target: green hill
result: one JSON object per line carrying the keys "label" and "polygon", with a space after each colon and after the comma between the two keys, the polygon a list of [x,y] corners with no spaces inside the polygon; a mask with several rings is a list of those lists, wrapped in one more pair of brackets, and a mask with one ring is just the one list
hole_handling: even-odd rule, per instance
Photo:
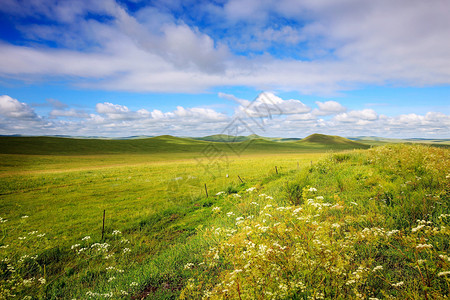
{"label": "green hill", "polygon": [[297,143],[305,146],[309,146],[313,148],[319,148],[340,149],[365,149],[371,147],[358,142],[357,142],[338,136],[334,136],[319,134],[313,134],[295,143]]}
{"label": "green hill", "polygon": [[82,139],[55,137],[0,137],[0,154],[65,155],[122,154],[126,153],[133,154],[172,153],[197,153],[204,152],[207,147],[211,147],[211,151],[220,151],[240,154],[244,151],[251,153],[278,153],[289,153],[313,151],[338,150],[368,148],[368,146],[339,137],[320,135],[312,135],[300,141],[286,141],[281,143],[256,136],[250,137],[239,137],[238,141],[231,142],[218,142],[220,138],[233,138],[229,136],[216,135],[214,141],[200,140],[163,135],[157,137],[137,139]]}

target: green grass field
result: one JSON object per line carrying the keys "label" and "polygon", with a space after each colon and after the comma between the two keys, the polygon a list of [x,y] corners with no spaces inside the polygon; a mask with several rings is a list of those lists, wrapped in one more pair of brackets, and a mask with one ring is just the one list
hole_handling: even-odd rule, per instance
{"label": "green grass field", "polygon": [[[369,147],[336,137],[315,136],[306,141],[276,142],[258,139],[234,144],[234,149],[225,144],[161,136],[156,138],[129,140],[90,140],[55,138],[0,138],[0,227],[2,231],[0,242],[0,298],[61,299],[111,298],[142,299],[200,298],[208,294],[213,298],[247,299],[262,298],[340,298],[377,297],[436,298],[449,296],[448,276],[440,274],[449,270],[448,218],[449,210],[449,150],[422,146],[395,146],[335,153],[329,151]],[[258,249],[271,249],[268,253],[252,252],[249,241]],[[368,272],[380,264],[384,271],[378,275]],[[104,236],[102,240],[102,219],[104,210],[106,214]],[[424,226],[412,234],[411,229],[421,225],[424,219]],[[429,244],[433,247],[420,249],[415,246]],[[237,156],[234,151],[244,148],[244,152]],[[416,269],[418,259],[426,260]]]}

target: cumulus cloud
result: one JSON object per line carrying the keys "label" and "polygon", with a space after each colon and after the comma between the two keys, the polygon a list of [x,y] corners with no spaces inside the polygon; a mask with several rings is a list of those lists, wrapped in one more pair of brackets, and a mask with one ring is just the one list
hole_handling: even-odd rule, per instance
{"label": "cumulus cloud", "polygon": [[52,118],[60,117],[77,118],[86,118],[89,116],[86,112],[82,110],[77,110],[72,108],[67,110],[65,109],[52,109],[54,110],[50,111],[49,116]]}
{"label": "cumulus cloud", "polygon": [[0,115],[11,118],[24,119],[32,119],[37,118],[37,116],[32,108],[31,108],[25,103],[19,102],[18,100],[14,99],[7,95],[0,95]]}
{"label": "cumulus cloud", "polygon": [[331,115],[345,112],[347,109],[339,103],[335,101],[328,101],[324,102],[316,101],[315,103],[318,105],[319,109],[315,109],[314,112],[315,115]]}
{"label": "cumulus cloud", "polygon": [[378,119],[378,116],[376,112],[372,109],[365,109],[363,110],[353,110],[347,113],[342,113],[335,116],[334,119],[335,120],[339,122],[348,123],[348,122],[352,123],[358,121],[374,121]]}
{"label": "cumulus cloud", "polygon": [[[91,2],[87,1],[11,1],[7,0],[0,10],[17,18],[37,15],[59,24],[55,26],[24,23],[17,27],[29,38],[19,45],[0,43],[0,75],[28,81],[69,76],[73,84],[113,90],[187,92],[202,91],[219,86],[245,85],[260,89],[283,89],[296,90],[302,93],[326,95],[368,84],[395,83],[408,86],[450,84],[450,43],[447,37],[450,23],[447,13],[449,7],[447,1],[434,1],[433,5],[422,1],[365,1],[351,0],[336,2],[332,1],[256,0],[225,1],[222,6],[214,2],[197,4],[182,14],[176,14],[184,9],[181,2],[174,2],[170,5],[158,2],[135,11],[129,10],[112,0]],[[97,21],[92,15],[103,16],[104,22]],[[59,45],[51,48],[45,47],[49,43]]]}
{"label": "cumulus cloud", "polygon": [[[236,125],[246,128],[242,134],[255,133],[268,136],[293,137],[302,137],[314,133],[320,133],[347,136],[376,135],[374,136],[404,138],[411,137],[450,138],[450,116],[439,112],[428,112],[424,114],[404,114],[393,116],[382,115],[371,109],[353,110],[322,118],[298,100],[284,100],[270,92],[264,96],[260,95],[253,102],[222,93],[221,96],[235,101],[238,107],[236,116],[229,116],[218,112],[211,108],[178,106],[175,110],[165,112],[155,109],[142,108],[134,111],[124,105],[107,102],[97,103],[96,112],[90,114],[72,107],[51,110],[48,115],[38,116],[28,105],[6,95],[0,96],[0,134],[52,135],[56,134],[98,136],[158,135],[167,134],[182,136],[198,136],[216,134],[231,129],[241,130]],[[251,110],[255,115],[241,112],[246,102],[255,103],[261,110]],[[266,108],[276,104],[283,114],[268,113]],[[327,104],[326,109],[335,105]],[[285,113],[281,108],[290,110]]]}
{"label": "cumulus cloud", "polygon": [[301,114],[310,112],[311,108],[306,105],[298,100],[292,99],[284,100],[272,93],[268,92],[260,93],[256,99],[252,101],[240,99],[227,95],[226,97],[238,102],[240,105],[237,109],[238,114],[246,115],[250,117],[270,117],[273,115],[280,115]]}

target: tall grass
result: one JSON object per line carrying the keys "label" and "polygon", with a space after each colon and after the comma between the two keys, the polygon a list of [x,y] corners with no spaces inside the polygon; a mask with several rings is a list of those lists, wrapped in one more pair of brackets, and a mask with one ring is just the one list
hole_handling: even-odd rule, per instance
{"label": "tall grass", "polygon": [[220,227],[211,227],[205,230],[205,236],[215,236],[218,242],[206,252],[203,261],[184,265],[192,274],[181,294],[182,299],[213,298],[246,299],[443,299],[450,296],[450,253],[449,226],[450,158],[448,150],[414,145],[395,145],[348,153],[331,155],[297,174],[285,177],[269,184],[278,185],[284,182],[284,190],[273,198],[253,189],[242,192],[237,209],[228,213],[219,206],[213,210],[222,218],[229,222]]}

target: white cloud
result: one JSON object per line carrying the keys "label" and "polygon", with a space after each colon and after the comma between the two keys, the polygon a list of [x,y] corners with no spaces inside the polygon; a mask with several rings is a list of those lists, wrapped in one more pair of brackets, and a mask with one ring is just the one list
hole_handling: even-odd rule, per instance
{"label": "white cloud", "polygon": [[[253,101],[244,100],[231,97],[228,95],[225,96],[227,97],[236,101],[242,104],[236,109],[240,114],[249,116],[250,117],[269,117],[272,115],[280,115],[301,114],[310,112],[311,108],[301,102],[301,101],[293,99],[284,100],[272,93],[268,92],[264,92],[259,94],[257,98]],[[223,94],[222,97],[225,97]]]}
{"label": "white cloud", "polygon": [[[232,0],[222,6],[210,4],[207,9],[196,8],[198,13],[207,19],[218,19],[204,29],[183,22],[156,6],[132,13],[113,1],[68,1],[64,2],[26,1],[21,4],[8,0],[1,10],[7,13],[23,16],[36,14],[61,22],[64,26],[23,26],[19,28],[38,44],[44,41],[62,44],[60,48],[31,47],[0,43],[0,75],[28,81],[69,75],[75,85],[115,90],[142,91],[198,92],[217,86],[245,85],[259,89],[281,89],[296,90],[306,94],[326,95],[368,84],[395,83],[408,86],[450,84],[450,43],[447,37],[450,20],[447,16],[449,5],[446,1],[436,1],[431,4],[419,1],[367,1],[347,0],[343,2],[325,1],[264,0]],[[239,40],[260,52],[246,56],[245,49],[236,49],[233,40]],[[271,21],[274,16],[295,22],[291,24],[274,27]],[[102,23],[85,17],[91,13],[105,15],[107,20]],[[232,29],[233,36],[208,34],[216,29]],[[281,56],[276,57],[269,54],[271,46],[280,48]],[[285,53],[281,49],[287,45],[289,51]]]}
{"label": "white cloud", "polygon": [[129,111],[128,107],[121,105],[114,104],[107,102],[103,102],[105,103],[97,103],[96,105],[96,109],[98,113],[103,114],[113,115],[116,114],[125,114],[129,112]]}
{"label": "white cloud", "polygon": [[[353,110],[323,119],[319,118],[299,101],[290,102],[270,93],[266,95],[258,97],[255,102],[259,105],[276,105],[292,112],[296,110],[302,112],[290,114],[260,113],[257,117],[247,114],[241,114],[230,116],[220,113],[211,108],[195,107],[188,108],[179,106],[173,111],[164,112],[156,109],[150,110],[144,108],[134,111],[123,105],[106,102],[96,104],[97,113],[88,114],[84,111],[69,107],[65,109],[54,109],[47,115],[39,116],[27,105],[6,95],[0,96],[0,134],[52,135],[59,134],[73,135],[102,136],[156,135],[169,134],[183,136],[202,136],[224,132],[225,128],[238,129],[231,123],[238,115],[248,127],[243,134],[255,133],[266,136],[295,137],[302,137],[314,133],[319,133],[348,136],[374,135],[384,137],[397,137],[404,138],[411,137],[450,138],[450,116],[439,112],[428,112],[424,114],[405,114],[394,116],[380,115],[373,109]],[[238,99],[232,95],[221,94],[223,98]],[[242,109],[241,103],[245,99],[239,99],[236,104]]]}
{"label": "white cloud", "polygon": [[347,113],[342,113],[335,116],[334,119],[335,120],[339,122],[348,123],[353,123],[359,121],[374,121],[378,119],[378,116],[376,112],[372,109],[366,109],[362,110],[353,110]]}
{"label": "white cloud", "polygon": [[67,110],[63,109],[56,109],[52,110],[49,114],[49,116],[53,118],[60,117],[79,118],[87,118],[89,115],[85,112],[81,110],[77,110],[72,108]]}
{"label": "white cloud", "polygon": [[14,99],[7,95],[0,95],[0,115],[11,118],[24,119],[32,119],[37,117],[33,109],[29,107],[26,103],[19,102],[18,100]]}
{"label": "white cloud", "polygon": [[315,109],[314,112],[315,115],[331,115],[345,112],[347,109],[339,103],[335,101],[328,101],[324,102],[316,101],[315,103],[318,105],[319,109]]}

